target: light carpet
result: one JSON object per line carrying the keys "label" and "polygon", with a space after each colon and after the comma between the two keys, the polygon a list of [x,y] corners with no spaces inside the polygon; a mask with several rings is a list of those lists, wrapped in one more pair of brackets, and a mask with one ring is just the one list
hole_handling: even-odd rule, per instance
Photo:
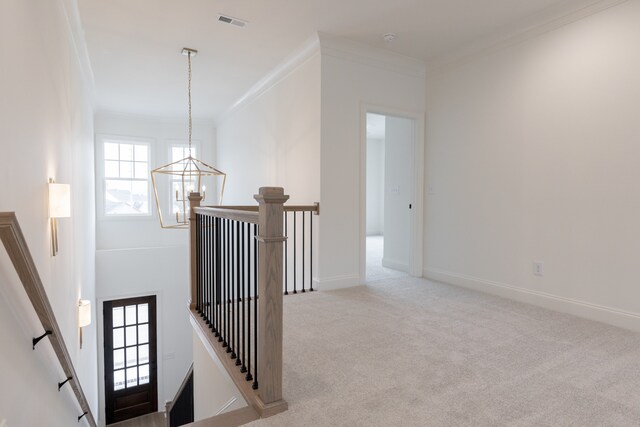
{"label": "light carpet", "polygon": [[384,245],[384,237],[380,235],[376,236],[367,236],[366,241],[366,275],[367,281],[375,281],[383,279],[397,278],[407,276],[405,272],[400,271],[385,267],[382,264]]}
{"label": "light carpet", "polygon": [[593,426],[640,426],[640,334],[563,314],[464,289],[415,278],[405,277],[379,281],[368,286],[336,291],[301,294],[285,297],[284,366],[284,397],[290,404],[287,412],[248,424],[252,426]]}

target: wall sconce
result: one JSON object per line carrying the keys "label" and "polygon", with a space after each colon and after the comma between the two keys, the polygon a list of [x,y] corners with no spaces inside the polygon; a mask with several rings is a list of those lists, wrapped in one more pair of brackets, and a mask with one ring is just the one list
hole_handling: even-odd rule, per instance
{"label": "wall sconce", "polygon": [[66,218],[70,217],[71,206],[70,197],[70,184],[56,184],[53,179],[49,179],[49,216],[51,224],[51,230],[52,252],[53,256],[57,256],[58,250],[57,223],[56,218]]}
{"label": "wall sconce", "polygon": [[91,325],[91,304],[90,300],[84,300],[80,299],[78,306],[78,322],[79,330],[80,348],[82,348],[82,328]]}

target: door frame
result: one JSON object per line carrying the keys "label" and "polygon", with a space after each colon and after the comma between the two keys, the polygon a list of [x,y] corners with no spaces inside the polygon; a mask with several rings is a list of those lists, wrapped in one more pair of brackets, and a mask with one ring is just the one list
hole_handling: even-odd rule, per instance
{"label": "door frame", "polygon": [[366,198],[367,146],[367,114],[370,113],[410,119],[414,121],[414,139],[413,143],[414,159],[412,166],[412,181],[411,190],[413,203],[410,212],[410,240],[408,274],[414,277],[423,277],[424,210],[425,142],[425,113],[421,112],[398,109],[374,104],[362,103],[360,110],[360,205],[359,213],[360,237],[359,263],[360,283],[366,284]]}
{"label": "door frame", "polygon": [[[153,374],[148,383],[151,391],[156,393],[151,393],[151,402],[152,408],[150,414],[157,412],[159,408],[158,361],[158,312],[157,314],[158,300],[155,294],[149,294],[137,297],[110,299],[106,300],[101,303],[103,312],[102,318],[104,343],[103,348],[103,354],[105,370],[104,380],[105,382],[104,390],[105,398],[105,424],[107,421],[107,415],[106,406],[107,402],[106,395],[108,394],[107,385],[113,386],[107,378],[106,369],[106,361],[109,360],[113,363],[113,354],[108,355],[106,344],[107,341],[111,342],[110,350],[113,351],[113,346],[112,337],[107,340],[106,329],[107,323],[105,320],[108,314],[111,319],[111,327],[108,333],[111,333],[113,326],[113,318],[112,313],[105,312],[105,305],[110,304],[113,308],[114,302],[116,306],[124,308],[129,305],[135,305],[149,302],[148,320],[149,368],[149,372]],[[129,391],[127,386],[121,390],[117,391],[111,390],[111,393],[122,394]],[[124,420],[112,421],[112,424],[130,419],[132,418],[128,418]],[[133,392],[139,394],[139,390]],[[126,323],[122,325],[126,328]],[[138,416],[147,415],[148,414],[142,414]],[[116,399],[116,395],[112,398]]]}
{"label": "door frame", "polygon": [[160,398],[164,396],[164,375],[160,373],[164,371],[163,330],[163,293],[159,290],[150,290],[137,292],[116,294],[107,297],[103,296],[96,298],[100,312],[96,313],[97,343],[98,347],[97,351],[98,361],[98,425],[101,427],[106,427],[105,365],[104,354],[104,319],[103,306],[105,301],[150,296],[156,296],[156,309],[157,359],[158,383],[157,381],[158,410],[162,409],[164,400]]}

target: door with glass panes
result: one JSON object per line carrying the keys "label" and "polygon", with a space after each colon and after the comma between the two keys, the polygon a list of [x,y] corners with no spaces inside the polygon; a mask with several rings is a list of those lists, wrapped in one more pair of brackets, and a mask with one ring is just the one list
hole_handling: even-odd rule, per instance
{"label": "door with glass panes", "polygon": [[142,297],[108,301],[104,302],[105,394],[106,423],[110,424],[157,411],[156,298],[155,296]]}

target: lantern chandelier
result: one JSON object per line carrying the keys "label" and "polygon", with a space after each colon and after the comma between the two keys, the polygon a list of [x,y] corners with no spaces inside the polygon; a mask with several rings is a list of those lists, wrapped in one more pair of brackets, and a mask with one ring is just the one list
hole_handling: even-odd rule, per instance
{"label": "lantern chandelier", "polygon": [[[193,193],[198,194],[201,189],[204,201],[206,187],[202,182],[203,177],[211,177],[222,176],[222,185],[220,193],[220,203],[221,205],[226,181],[226,174],[192,156],[192,108],[191,85],[192,76],[191,57],[197,55],[197,50],[187,48],[183,48],[182,52],[188,59],[188,156],[184,158],[152,170],[151,175],[156,204],[162,228],[189,228],[189,195]],[[158,181],[162,181],[161,177],[168,177],[168,188],[161,186],[159,192]],[[165,218],[162,212],[163,207],[170,208],[173,214]],[[165,192],[167,197],[159,197]]]}

